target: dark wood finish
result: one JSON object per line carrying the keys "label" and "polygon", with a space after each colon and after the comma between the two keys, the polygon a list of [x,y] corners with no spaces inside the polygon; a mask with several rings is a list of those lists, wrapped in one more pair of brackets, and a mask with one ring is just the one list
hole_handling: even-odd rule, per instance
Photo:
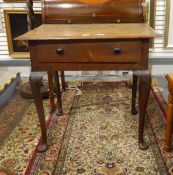
{"label": "dark wood finish", "polygon": [[166,128],[165,139],[166,137],[165,145],[165,149],[166,151],[170,151],[172,148],[171,142],[172,138],[173,128],[173,74],[169,74],[165,76],[167,77],[166,78],[168,82],[168,88],[169,92],[168,101],[167,113],[166,124]]}
{"label": "dark wood finish", "polygon": [[119,1],[111,0],[43,0],[42,13],[43,11],[42,15],[44,23],[98,23],[112,23],[129,22],[133,23],[138,22],[144,22],[143,0],[123,0]]}
{"label": "dark wood finish", "polygon": [[60,89],[59,76],[58,71],[55,71],[54,73],[54,77],[55,87],[57,99],[57,105],[58,111],[57,115],[62,115],[63,113],[62,107],[61,94]]}
{"label": "dark wood finish", "polygon": [[[41,61],[39,61],[40,56],[42,56],[40,52],[42,52],[42,50],[37,51],[37,46],[44,45],[48,45],[46,46],[49,47],[49,43],[51,46],[52,41],[48,41],[47,44],[46,43],[45,41],[36,41],[38,42],[33,41],[29,41],[30,47],[30,48],[34,48],[31,50],[31,54],[32,66],[33,70],[45,70],[56,71],[56,69],[61,70],[69,70],[67,71],[76,70],[122,70],[132,70],[147,69],[148,67],[148,39],[141,39],[142,44],[141,54],[137,54],[140,56],[135,59],[140,61],[136,62],[125,62],[123,58],[116,63],[118,64],[111,64],[114,62],[107,62],[106,64],[107,58],[108,57],[105,57],[105,61],[95,62],[91,61],[91,60],[85,63],[83,62],[75,62],[71,61],[71,63],[69,63],[63,64],[66,62],[59,63],[55,63],[57,62],[47,59],[49,60],[45,63]],[[82,39],[77,41],[77,42],[79,46],[82,42]],[[34,53],[38,53],[37,54],[32,57],[32,52],[34,49]],[[134,46],[133,51],[133,52],[139,47],[135,48]],[[49,50],[46,51],[49,53]],[[77,49],[76,52],[79,52]],[[71,60],[75,59],[77,58],[74,58]],[[95,41],[94,39],[93,43]],[[143,55],[147,54],[146,55],[146,56]],[[99,60],[99,55],[98,58]],[[39,54],[39,58],[38,56]]]}
{"label": "dark wood finish", "polygon": [[142,71],[137,73],[139,78],[139,148],[143,150],[147,149],[149,146],[149,144],[145,142],[143,137],[144,131],[144,127],[146,111],[148,100],[150,92],[151,86],[151,75],[149,71]]}
{"label": "dark wood finish", "polygon": [[40,152],[44,152],[47,148],[47,137],[46,128],[45,117],[43,103],[41,93],[41,89],[43,74],[41,73],[35,72],[31,72],[30,77],[30,84],[32,89],[34,100],[36,107],[36,109],[38,114],[41,130],[42,138],[42,142],[38,147],[38,151]]}
{"label": "dark wood finish", "polygon": [[51,112],[54,112],[55,110],[54,95],[54,88],[53,75],[51,71],[48,72],[48,77],[49,91],[49,96],[51,108]]}
{"label": "dark wood finish", "polygon": [[[119,1],[109,0],[43,0],[42,17],[45,24],[17,38],[19,40],[28,40],[30,48],[32,71],[47,71],[54,72],[54,80],[58,104],[58,110],[59,114],[62,114],[62,107],[59,82],[58,71],[91,70],[144,70],[144,73],[141,72],[134,76],[139,76],[139,145],[140,149],[146,149],[148,145],[143,141],[144,124],[146,109],[151,83],[151,77],[149,73],[145,71],[148,70],[149,39],[155,37],[159,36],[154,30],[144,23],[144,12],[143,7],[145,6],[143,0],[123,0]],[[45,121],[44,112],[41,101],[39,89],[37,86],[37,90],[35,93],[35,101],[40,121],[41,122]],[[135,97],[137,80],[134,79],[133,97],[132,108],[135,109]],[[39,79],[35,80],[31,77],[31,82],[34,91]],[[42,131],[43,138],[42,142],[46,144],[45,139],[45,132]],[[40,129],[45,130],[44,125],[42,124]],[[64,78],[62,80],[63,87],[65,84]]]}
{"label": "dark wood finish", "polygon": [[[33,1],[31,0],[27,0],[26,8],[27,10],[27,15],[28,31],[29,31],[33,30],[36,26],[35,15],[34,16],[33,5]],[[51,112],[53,112],[55,108],[54,101],[54,95],[53,80],[52,82],[53,78],[51,77],[52,75],[53,74],[49,71],[48,73],[47,71],[48,76],[49,90],[49,95],[51,107]]]}
{"label": "dark wood finish", "polygon": [[[99,41],[81,42],[79,45],[79,42],[71,42],[63,44],[56,44],[56,41],[51,43],[47,44],[47,42],[43,44],[39,44],[37,47],[38,57],[39,62],[59,62],[63,63],[68,62],[103,62],[101,63],[108,62],[113,62],[111,63],[118,62],[126,63],[131,62],[141,62],[142,60],[142,44],[141,40],[134,40],[130,39],[132,40],[116,40],[108,42],[104,41]],[[62,53],[57,53],[56,51],[57,49],[62,50]],[[116,53],[115,49],[120,49],[120,51]]]}
{"label": "dark wood finish", "polygon": [[[40,62],[39,58],[42,51],[41,49],[39,49],[39,53],[37,48],[38,46],[47,45],[47,47],[52,46],[52,42],[56,42],[48,40],[47,42],[43,41],[29,41],[31,54],[32,65],[33,71],[48,70],[54,71],[59,70],[145,70],[138,72],[134,75],[139,77],[139,132],[139,145],[140,149],[147,149],[148,145],[144,142],[143,137],[144,128],[144,124],[146,109],[151,83],[151,78],[150,74],[144,69],[148,69],[148,62],[149,42],[149,38],[145,39],[141,38],[142,39],[138,39],[139,43],[142,43],[140,47],[141,49],[136,52],[140,52],[138,59],[137,63],[133,62],[129,63],[130,62],[124,62],[123,58],[122,56],[122,61],[118,62],[107,62],[107,58],[105,53],[105,60],[100,59],[102,60],[99,62],[95,62],[91,60],[89,60],[86,62],[82,61],[78,62],[55,62],[48,58],[46,63],[44,63]],[[56,90],[58,105],[58,111],[61,116],[62,113],[62,106],[61,102],[60,89],[58,76],[58,72],[54,72],[54,81],[56,86]],[[76,42],[79,45],[85,41],[82,40],[76,40]],[[119,38],[118,41],[123,43],[124,39],[120,40]],[[61,42],[64,44],[70,44],[67,42]],[[133,47],[134,51],[139,47]],[[127,59],[131,58],[129,53],[129,58],[127,56],[126,60]],[[50,49],[46,50],[49,54]],[[109,43],[110,39],[107,39],[108,44]],[[76,58],[71,57],[72,60]],[[93,43],[95,43],[95,40],[93,40]],[[100,40],[101,44],[103,40]],[[134,101],[135,97],[134,95],[133,100]],[[135,94],[136,89],[133,93]],[[75,51],[78,52],[78,50]],[[42,49],[44,50],[45,48]],[[137,83],[136,81],[135,84]],[[98,43],[99,44],[99,40]],[[133,103],[134,106],[134,102]]]}
{"label": "dark wood finish", "polygon": [[64,90],[66,90],[66,85],[64,72],[62,70],[61,73],[61,78],[62,90],[66,91]]}
{"label": "dark wood finish", "polygon": [[138,112],[136,108],[136,100],[137,88],[138,80],[138,76],[133,73],[133,77],[132,92],[132,101],[131,106],[132,104],[131,109],[131,111],[132,115],[136,115]]}
{"label": "dark wood finish", "polygon": [[[34,13],[33,8],[33,1],[31,0],[27,0],[27,4],[26,7],[27,11],[27,15],[28,31],[29,31],[33,30],[36,26],[36,22]],[[53,76],[51,71],[50,71],[46,73],[49,75],[48,76],[49,90],[49,95],[51,108],[51,112],[53,112],[55,110],[54,97],[54,89],[53,80]],[[63,78],[62,76],[61,79],[64,79],[65,82],[64,73],[62,73]]]}
{"label": "dark wood finish", "polygon": [[35,20],[33,8],[33,1],[31,0],[27,0],[27,5],[26,6],[27,12],[27,16],[28,30],[29,31],[34,29],[36,25]]}
{"label": "dark wood finish", "polygon": [[[145,64],[145,66],[142,62],[140,63],[125,63],[121,62],[117,63],[89,63],[83,64],[85,63],[44,63],[38,62],[38,64],[36,65],[33,64],[33,70],[45,71],[50,70],[57,71],[55,70],[64,71],[62,70],[69,71],[101,71],[106,70],[104,71],[115,70],[144,70],[148,68],[148,64]],[[34,63],[36,62],[35,60]]]}
{"label": "dark wood finish", "polygon": [[[48,71],[64,70],[62,71],[69,70],[69,71],[76,70],[132,70],[147,69],[148,67],[148,50],[149,46],[148,43],[149,39],[141,39],[142,46],[140,50],[138,50],[142,53],[138,54],[139,55],[138,62],[127,62],[124,58],[120,59],[123,60],[118,62],[114,61],[110,62],[111,61],[105,62],[107,61],[107,57],[106,56],[104,61],[102,55],[102,50],[100,50],[100,54],[97,58],[98,60],[102,58],[103,61],[97,62],[91,61],[93,60],[88,60],[88,62],[84,62],[79,60],[79,62],[71,60],[71,62],[61,62],[57,63],[59,64],[55,64],[55,62],[50,59],[50,61],[45,63],[39,60],[41,58],[42,54],[41,55],[42,50],[40,48],[38,52],[37,47],[46,43],[51,45],[52,41],[47,42],[43,41],[29,41],[30,47],[31,48],[33,48],[35,54],[36,52],[37,54],[32,57],[32,50],[31,53],[31,57],[32,69],[36,71],[36,70],[45,71],[50,70]],[[77,40],[76,42],[78,46],[79,45],[81,44],[81,40]],[[44,46],[43,50],[47,49]],[[76,52],[80,52],[77,49]],[[55,53],[51,52],[50,53],[54,54]],[[116,54],[115,57],[117,57]],[[115,63],[117,64],[112,64]],[[50,55],[51,58],[51,54]]]}

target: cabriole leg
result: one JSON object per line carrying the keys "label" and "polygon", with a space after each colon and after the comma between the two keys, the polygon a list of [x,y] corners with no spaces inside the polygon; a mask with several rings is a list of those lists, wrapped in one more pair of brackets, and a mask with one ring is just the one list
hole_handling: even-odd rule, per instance
{"label": "cabriole leg", "polygon": [[40,124],[41,129],[42,141],[40,145],[38,147],[38,151],[41,152],[42,152],[46,151],[47,147],[47,135],[46,128],[45,117],[43,103],[41,93],[41,88],[43,75],[41,73],[35,72],[31,72],[30,77],[30,83],[32,90],[34,100],[38,116]]}
{"label": "cabriole leg", "polygon": [[61,94],[60,89],[59,76],[58,71],[55,71],[54,74],[54,78],[55,88],[56,92],[57,100],[58,114],[56,115],[62,115],[63,113],[62,107]]}
{"label": "cabriole leg", "polygon": [[61,71],[61,78],[62,88],[65,92],[66,89],[66,87],[65,78],[64,71]]}
{"label": "cabriole leg", "polygon": [[149,71],[141,71],[139,74],[139,148],[143,150],[146,150],[149,146],[150,145],[145,142],[144,141],[144,137],[143,139],[144,134],[144,130],[145,120],[146,110],[150,93],[151,85],[151,75]]}
{"label": "cabriole leg", "polygon": [[50,72],[47,72],[48,76],[49,91],[49,96],[51,108],[51,112],[54,112],[55,108],[54,97],[54,89],[53,76],[52,72],[48,71]]}
{"label": "cabriole leg", "polygon": [[131,111],[132,115],[136,115],[138,112],[136,108],[136,98],[137,88],[138,80],[138,76],[133,73],[133,77],[132,92],[132,96]]}

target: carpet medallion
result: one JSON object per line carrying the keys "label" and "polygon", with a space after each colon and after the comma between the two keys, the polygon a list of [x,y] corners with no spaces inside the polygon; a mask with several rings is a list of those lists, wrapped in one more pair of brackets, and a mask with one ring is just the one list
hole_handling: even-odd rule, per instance
{"label": "carpet medallion", "polygon": [[[12,132],[5,140],[1,147],[0,154],[0,170],[5,169],[10,171],[19,175],[49,175],[53,174],[58,175],[75,175],[79,174],[88,175],[160,175],[173,174],[173,152],[167,153],[163,150],[165,135],[165,123],[163,103],[157,103],[161,101],[160,94],[153,91],[151,93],[147,110],[147,114],[145,138],[151,145],[149,149],[145,151],[138,150],[138,115],[135,116],[131,115],[131,90],[127,82],[115,82],[107,83],[99,82],[95,83],[83,83],[82,91],[82,95],[75,96],[75,91],[71,89],[62,94],[63,102],[64,115],[59,117],[55,114],[49,115],[49,100],[44,101],[46,116],[47,116],[48,140],[49,145],[48,150],[44,153],[39,153],[35,150],[40,141],[40,131],[38,121],[33,101],[25,111],[20,121]],[[5,173],[9,175],[10,173]]]}

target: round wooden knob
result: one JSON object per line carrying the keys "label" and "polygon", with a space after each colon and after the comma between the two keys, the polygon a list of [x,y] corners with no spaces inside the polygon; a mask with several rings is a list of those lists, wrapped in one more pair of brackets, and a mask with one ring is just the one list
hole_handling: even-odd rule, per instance
{"label": "round wooden knob", "polygon": [[58,55],[62,55],[64,53],[63,48],[58,48],[57,47],[56,52]]}
{"label": "round wooden knob", "polygon": [[116,54],[120,54],[121,50],[120,48],[114,48],[114,53]]}

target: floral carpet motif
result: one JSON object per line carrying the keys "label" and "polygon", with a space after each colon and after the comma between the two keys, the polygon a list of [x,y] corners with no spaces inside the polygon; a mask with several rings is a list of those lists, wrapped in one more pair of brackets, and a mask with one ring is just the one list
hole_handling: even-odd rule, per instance
{"label": "floral carpet motif", "polygon": [[22,99],[18,94],[18,92],[16,92],[13,96],[13,97],[8,104],[1,109],[0,110],[0,147],[13,130],[18,122],[22,119],[23,115],[27,108],[31,105],[31,101],[30,100]]}
{"label": "floral carpet motif", "polygon": [[[130,112],[131,96],[131,90],[128,82],[112,82],[108,83],[98,82],[83,83],[82,92],[81,96],[75,96],[74,90],[69,90],[62,95],[63,103],[64,115],[57,118],[56,113],[49,116],[49,100],[44,101],[46,115],[47,117],[48,139],[49,147],[45,153],[39,153],[35,150],[40,141],[40,133],[39,124],[33,102],[24,102],[17,98],[17,108],[5,113],[3,117],[13,116],[13,120],[16,118],[14,114],[22,114],[15,127],[12,131],[8,133],[6,138],[1,145],[0,154],[0,172],[8,175],[12,174],[16,175],[49,175],[53,174],[58,175],[74,175],[78,174],[89,175],[148,175],[159,175],[173,174],[173,151],[167,154],[164,150],[165,128],[165,120],[164,116],[166,108],[166,105],[158,92],[152,92],[150,96],[147,112],[145,139],[150,142],[150,148],[146,151],[142,151],[138,149],[138,115],[132,116]],[[8,122],[7,130],[10,123]],[[28,107],[26,109],[26,103]]]}
{"label": "floral carpet motif", "polygon": [[[34,103],[32,103],[25,112],[23,117],[19,123],[18,123],[13,131],[10,135],[5,141],[0,150],[0,171],[1,169],[2,168],[8,170],[9,170],[18,174],[24,174],[25,168],[26,170],[27,165],[30,160],[37,143],[40,136],[40,131],[38,122],[38,118],[36,114]],[[46,105],[48,110],[48,102],[44,104]],[[48,111],[46,111],[47,116],[48,115]]]}
{"label": "floral carpet motif", "polygon": [[[97,175],[113,175],[146,174],[155,175],[159,171],[151,148],[146,151],[139,150],[138,145],[138,117],[131,115],[131,91],[127,86],[123,86],[120,88],[109,88],[84,89],[82,90],[83,94],[75,101],[76,104],[72,112],[62,148],[55,172],[58,175],[64,174],[72,175],[81,174],[90,175],[88,174]],[[147,133],[144,139],[149,140]]]}
{"label": "floral carpet motif", "polygon": [[[44,160],[44,165],[48,162],[49,166],[52,162],[50,157],[44,158],[43,154],[36,153],[36,147],[39,143],[40,139],[40,128],[36,111],[33,101],[32,102],[25,111],[21,120],[17,124],[15,128],[8,138],[7,137],[4,143],[1,147],[0,152],[0,173],[11,175],[11,173],[16,175],[22,175],[28,172],[30,164],[29,162],[32,161],[33,164],[35,157],[36,164],[32,165],[34,166],[34,173],[37,174],[36,166],[39,162],[41,167],[41,164],[38,159],[36,159],[38,155],[38,157]],[[59,140],[56,141],[54,140],[51,142],[52,138],[60,136],[60,138],[63,134],[63,127],[66,127],[65,122],[67,118],[67,115],[63,115],[62,117],[56,117],[56,113],[52,115],[49,114],[49,110],[50,108],[48,99],[44,101],[46,119],[47,121],[47,127],[51,128],[51,135],[49,135],[49,140],[54,147],[54,141],[59,144]],[[73,102],[70,97],[72,96],[74,100],[73,89],[72,91],[64,93],[62,97],[65,101],[64,108],[67,112]],[[52,159],[56,159],[55,155],[56,155],[55,151],[50,148],[46,153],[46,155],[52,155]],[[21,110],[24,110],[22,105],[17,107]],[[19,99],[24,100],[20,97],[17,97],[18,101]],[[37,156],[32,156],[36,154]],[[49,168],[50,170],[50,165]]]}

